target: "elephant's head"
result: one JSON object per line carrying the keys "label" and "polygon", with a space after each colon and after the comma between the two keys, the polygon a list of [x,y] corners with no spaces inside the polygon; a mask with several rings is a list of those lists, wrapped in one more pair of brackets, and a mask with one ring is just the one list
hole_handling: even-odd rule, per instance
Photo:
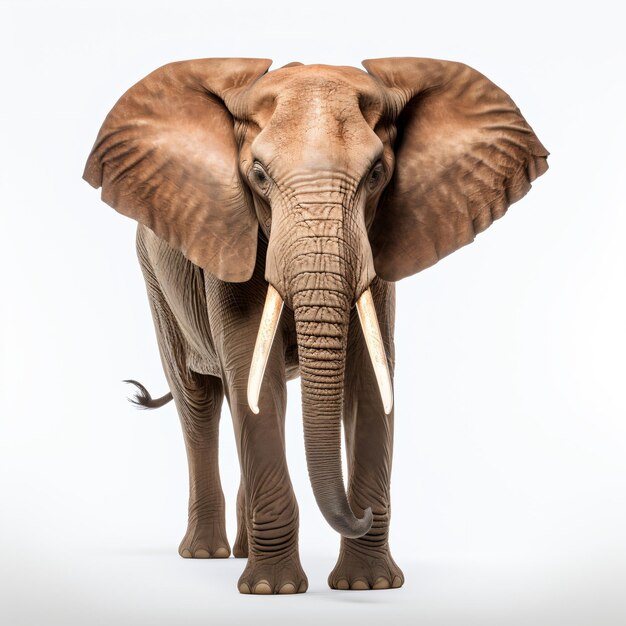
{"label": "elephant's head", "polygon": [[258,59],[205,59],[171,64],[159,69],[131,88],[117,103],[105,121],[86,166],[85,179],[95,187],[103,186],[102,198],[122,213],[143,223],[196,264],[225,281],[247,281],[254,270],[259,225],[267,240],[266,277],[270,287],[251,369],[249,401],[255,411],[266,359],[283,302],[293,309],[298,339],[307,461],[316,499],[329,524],[346,537],[362,536],[371,526],[371,511],[358,520],[350,509],[341,478],[340,437],[347,330],[351,307],[357,305],[379,383],[384,411],[391,412],[391,384],[368,287],[375,276],[392,282],[422,270],[473,239],[527,192],[533,180],[547,169],[547,153],[509,96],[482,75],[463,64],[428,59],[393,58],[365,61],[367,73],[355,68],[293,64],[269,73],[270,61]]}

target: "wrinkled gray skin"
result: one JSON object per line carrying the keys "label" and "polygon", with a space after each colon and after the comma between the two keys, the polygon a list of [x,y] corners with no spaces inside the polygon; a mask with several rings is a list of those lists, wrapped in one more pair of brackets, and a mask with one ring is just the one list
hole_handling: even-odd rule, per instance
{"label": "wrinkled gray skin", "polygon": [[[258,593],[304,591],[308,583],[297,554],[298,509],[289,476],[284,451],[284,421],[286,405],[286,382],[299,374],[295,312],[285,308],[269,359],[259,404],[260,415],[253,415],[246,399],[247,378],[265,296],[264,263],[265,243],[260,240],[258,261],[253,278],[246,283],[227,283],[205,273],[141,225],[138,232],[138,252],[148,289],[165,371],[182,420],[189,462],[190,482],[189,527],[178,551],[185,557],[227,556],[230,552],[225,532],[224,499],[220,485],[217,454],[219,415],[224,392],[230,404],[241,465],[242,478],[238,498],[238,531],[233,555],[250,559],[239,583],[240,591]],[[319,454],[308,454],[309,463],[320,464],[320,499],[338,497],[323,485],[339,472],[334,456],[339,455],[339,421],[333,425],[323,411],[343,411],[349,467],[349,505],[360,518],[367,507],[373,507],[375,523],[363,539],[342,539],[342,555],[328,582],[334,588],[353,588],[401,586],[404,576],[391,557],[388,546],[389,492],[393,415],[385,416],[354,308],[347,313],[343,327],[334,322],[327,334],[307,332],[308,354],[327,349],[320,370],[310,364],[310,390],[303,384],[304,405],[312,420],[320,420],[321,435],[315,433],[315,423],[306,435],[315,451],[316,437],[324,437]],[[390,358],[393,359],[394,284],[375,279],[372,288]],[[347,353],[346,375],[332,362]],[[340,327],[346,337],[331,337],[337,334]],[[304,317],[313,310],[300,309]],[[300,365],[303,378],[309,373]],[[325,403],[324,393],[333,394]]]}
{"label": "wrinkled gray skin", "polygon": [[[224,394],[230,404],[241,468],[235,556],[249,558],[238,585],[241,593],[290,593],[306,591],[307,581],[298,557],[298,511],[284,455],[286,381],[300,375],[306,455],[314,495],[325,518],[342,536],[339,559],[328,581],[336,589],[381,589],[402,586],[404,578],[389,551],[390,485],[394,412],[386,416],[353,304],[369,286],[372,292],[389,368],[393,377],[395,289],[392,281],[420,270],[470,240],[527,190],[529,180],[542,172],[540,146],[506,94],[467,67],[432,60],[387,60],[369,63],[370,75],[354,68],[294,65],[264,75],[256,69],[211,89],[228,107],[215,134],[235,133],[236,143],[227,144],[246,187],[217,197],[216,207],[248,207],[242,216],[256,215],[260,228],[245,227],[231,246],[219,247],[235,230],[232,225],[212,241],[213,226],[200,245],[202,225],[194,221],[200,210],[190,211],[198,186],[185,195],[189,171],[177,177],[173,164],[195,156],[189,139],[172,150],[177,160],[155,167],[162,135],[136,160],[128,123],[158,89],[167,94],[169,74],[160,75],[158,86],[121,99],[102,129],[85,177],[103,190],[103,199],[140,222],[136,246],[147,287],[166,376],[182,422],[190,474],[189,525],[179,550],[183,557],[228,557],[230,550],[225,531],[224,502],[218,471],[218,423]],[[269,282],[286,303],[266,368],[257,416],[249,408],[246,394],[250,364]],[[492,140],[471,140],[485,132],[519,134],[502,149]],[[342,419],[348,460],[348,492],[343,487],[340,452]],[[486,114],[479,118],[445,99],[471,107],[479,100]],[[181,120],[196,120],[195,109],[184,107],[177,101]],[[508,119],[477,129],[490,116],[502,115],[506,106]],[[185,218],[175,211],[179,197],[186,198]],[[220,194],[211,187],[199,208]],[[420,179],[426,167],[437,170],[429,181]],[[396,74],[407,76],[407,85],[395,85]],[[443,152],[434,158],[426,153],[438,145]],[[418,204],[428,189],[431,205]],[[486,176],[481,173],[491,157],[494,161]],[[481,192],[484,198],[475,209],[472,202]],[[149,180],[165,172],[158,186]],[[439,201],[436,190],[444,186],[446,191]],[[396,125],[405,133],[396,142]],[[190,122],[184,133],[196,133]],[[402,210],[408,218],[391,217]],[[406,181],[420,181],[416,190]],[[233,216],[221,215],[219,225]],[[443,139],[433,129],[444,128]]]}

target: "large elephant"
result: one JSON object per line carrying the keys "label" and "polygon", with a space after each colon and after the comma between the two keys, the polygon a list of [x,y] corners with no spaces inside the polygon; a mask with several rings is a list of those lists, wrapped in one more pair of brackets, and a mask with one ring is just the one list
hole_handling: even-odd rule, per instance
{"label": "large elephant", "polygon": [[[235,556],[249,558],[238,584],[242,593],[292,593],[305,591],[308,584],[298,556],[298,508],[291,485],[284,450],[286,381],[300,375],[306,456],[313,492],[323,516],[342,537],[340,555],[328,583],[335,589],[382,589],[402,586],[404,577],[388,550],[393,423],[394,281],[418,272],[472,240],[529,190],[530,182],[547,170],[547,153],[509,96],[481,74],[460,63],[418,58],[389,58],[364,61],[367,72],[354,68],[294,63],[268,73],[271,62],[263,59],[207,59],[173,63],[154,71],[124,94],[106,118],[88,160],[84,176],[116,210],[139,221],[137,245],[170,394],[154,400],[142,386],[135,400],[146,407],[160,406],[173,397],[181,419],[189,465],[190,485],[188,530],[178,550],[183,557],[228,557],[230,550],[225,531],[224,502],[218,471],[218,423],[224,394],[233,417],[241,469]],[[349,477],[347,494],[342,481],[341,420],[344,424]]]}

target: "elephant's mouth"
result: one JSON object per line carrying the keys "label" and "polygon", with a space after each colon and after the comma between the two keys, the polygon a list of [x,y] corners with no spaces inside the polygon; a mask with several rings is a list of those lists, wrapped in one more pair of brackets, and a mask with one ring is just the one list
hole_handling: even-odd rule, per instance
{"label": "elephant's mouth", "polygon": [[[259,413],[258,405],[260,392],[265,370],[284,304],[283,300],[277,290],[270,283],[268,290],[253,354],[247,388],[247,397],[250,408],[255,414]],[[356,308],[368,351],[371,359],[385,414],[390,414],[393,406],[393,390],[386,356],[371,291],[368,287],[356,302]]]}

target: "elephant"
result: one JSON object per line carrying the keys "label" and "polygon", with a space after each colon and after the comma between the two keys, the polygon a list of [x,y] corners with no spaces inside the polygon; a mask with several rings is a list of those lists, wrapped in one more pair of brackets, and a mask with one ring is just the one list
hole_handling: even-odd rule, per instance
{"label": "elephant", "polygon": [[[118,100],[103,123],[85,166],[84,179],[100,192],[103,201],[138,223],[136,243],[169,392],[156,399],[139,383],[134,402],[149,409],[174,399],[182,427],[189,468],[188,528],[178,550],[186,558],[227,558],[231,552],[225,529],[225,506],[218,468],[218,427],[224,395],[232,414],[241,474],[237,503],[238,528],[232,554],[248,559],[237,589],[246,594],[286,594],[306,592],[308,584],[298,553],[298,510],[285,457],[286,382],[300,376],[306,461],[314,497],[325,520],[341,535],[339,558],[327,581],[332,590],[399,588],[405,580],[389,549],[390,493],[394,416],[393,405],[395,282],[419,272],[469,242],[528,192],[532,181],[546,171],[548,153],[509,96],[482,74],[462,63],[424,58],[395,57],[363,61],[365,71],[355,67],[292,63],[271,71],[271,60],[251,58],[210,58],[168,63],[134,85]],[[342,424],[348,469],[347,489],[342,479]]]}

